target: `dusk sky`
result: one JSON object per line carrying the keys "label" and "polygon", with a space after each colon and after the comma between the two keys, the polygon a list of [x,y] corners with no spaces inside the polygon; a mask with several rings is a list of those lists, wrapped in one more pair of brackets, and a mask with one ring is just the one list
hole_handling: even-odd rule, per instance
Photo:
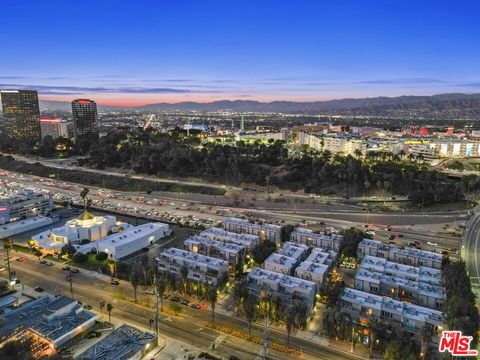
{"label": "dusk sky", "polygon": [[2,0],[0,4],[1,23],[0,40],[0,89],[36,88],[43,99],[66,100],[81,97],[91,98],[102,104],[130,105],[160,102],[211,101],[223,99],[282,100],[322,100],[335,98],[434,94],[451,92],[480,93],[480,6],[474,1],[300,1],[207,1],[110,1]]}

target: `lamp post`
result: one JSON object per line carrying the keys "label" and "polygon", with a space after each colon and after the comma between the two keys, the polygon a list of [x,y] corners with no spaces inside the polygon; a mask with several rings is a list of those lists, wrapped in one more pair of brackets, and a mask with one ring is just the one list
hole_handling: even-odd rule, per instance
{"label": "lamp post", "polygon": [[260,295],[261,299],[266,300],[267,306],[267,310],[264,327],[263,349],[263,359],[267,359],[267,354],[269,343],[269,314],[270,310],[269,297],[269,292],[265,290],[261,290]]}

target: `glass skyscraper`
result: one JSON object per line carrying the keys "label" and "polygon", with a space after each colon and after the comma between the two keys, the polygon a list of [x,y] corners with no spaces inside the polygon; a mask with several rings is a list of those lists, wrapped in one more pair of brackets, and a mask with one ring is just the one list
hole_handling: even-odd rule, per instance
{"label": "glass skyscraper", "polygon": [[95,102],[91,100],[87,99],[77,99],[72,102],[72,109],[75,141],[77,142],[80,140],[87,140],[91,142],[98,141],[99,137],[97,123],[97,106]]}
{"label": "glass skyscraper", "polygon": [[4,128],[6,132],[6,136],[12,140],[41,140],[40,115],[38,96],[37,91],[27,90],[4,90],[0,92],[1,96],[4,122]]}

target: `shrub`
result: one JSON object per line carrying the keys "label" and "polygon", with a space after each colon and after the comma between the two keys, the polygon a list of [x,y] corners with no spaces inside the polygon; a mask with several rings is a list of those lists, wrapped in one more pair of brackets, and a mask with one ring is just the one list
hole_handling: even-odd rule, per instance
{"label": "shrub", "polygon": [[76,253],[72,258],[74,262],[78,263],[82,263],[87,261],[88,259],[88,255],[81,253]]}
{"label": "shrub", "polygon": [[98,261],[103,261],[107,259],[108,258],[108,254],[104,252],[99,252],[98,254],[97,252],[96,259]]}

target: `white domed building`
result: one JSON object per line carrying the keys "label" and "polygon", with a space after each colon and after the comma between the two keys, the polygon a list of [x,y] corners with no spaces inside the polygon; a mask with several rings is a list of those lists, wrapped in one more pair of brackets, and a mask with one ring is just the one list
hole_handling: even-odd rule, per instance
{"label": "white domed building", "polygon": [[33,245],[46,253],[59,253],[64,245],[68,244],[72,245],[76,245],[98,241],[112,233],[121,231],[125,228],[131,225],[117,221],[115,217],[110,215],[100,216],[94,215],[85,210],[81,215],[76,218],[67,221],[63,226],[47,230],[32,237]]}

